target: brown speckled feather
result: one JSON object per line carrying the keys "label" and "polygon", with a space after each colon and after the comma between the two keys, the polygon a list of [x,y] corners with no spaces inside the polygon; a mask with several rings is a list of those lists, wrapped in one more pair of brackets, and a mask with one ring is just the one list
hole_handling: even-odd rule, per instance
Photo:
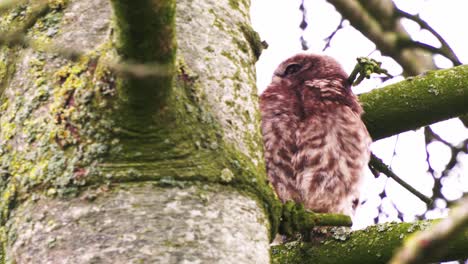
{"label": "brown speckled feather", "polygon": [[304,203],[305,207],[317,212],[344,213],[352,216],[359,199],[359,189],[363,171],[369,159],[369,147],[371,140],[361,118],[362,109],[347,83],[347,76],[338,63],[331,57],[308,54],[299,54],[282,63],[275,72],[272,82],[260,97],[260,105],[262,117],[262,130],[264,141],[268,177],[282,201],[292,200]]}

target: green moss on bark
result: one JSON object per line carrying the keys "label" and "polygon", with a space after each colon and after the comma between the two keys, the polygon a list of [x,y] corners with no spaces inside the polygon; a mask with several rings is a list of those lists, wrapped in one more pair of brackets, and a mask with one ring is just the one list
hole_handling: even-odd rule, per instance
{"label": "green moss on bark", "polygon": [[[366,264],[383,263],[387,263],[393,254],[394,250],[402,244],[405,238],[415,232],[425,229],[431,225],[431,220],[412,223],[385,223],[369,227],[363,230],[354,231],[343,239],[341,236],[332,236],[318,243],[309,243],[296,241],[272,247],[271,251],[272,259],[272,263],[331,263],[361,263]],[[451,243],[449,247],[449,251],[444,257],[433,261],[442,261],[453,260],[467,257],[465,240],[468,239],[468,228],[463,231]]]}
{"label": "green moss on bark", "polygon": [[[2,220],[5,221],[16,204],[36,193],[43,195],[65,197],[78,195],[82,188],[115,182],[156,181],[162,184],[202,182],[232,186],[257,200],[270,217],[272,236],[277,230],[281,213],[281,205],[266,180],[266,174],[263,162],[254,163],[231,142],[227,143],[219,121],[213,115],[213,110],[206,101],[205,89],[195,73],[181,60],[173,75],[138,79],[133,76],[117,76],[107,62],[117,57],[110,42],[81,57],[78,61],[69,62],[50,54],[30,50],[21,52],[18,58],[18,75],[2,101],[0,120],[0,139],[3,143],[0,150],[2,199],[0,205],[2,212]],[[158,45],[137,44],[138,40],[129,38],[132,34],[142,34],[147,30],[161,38],[156,29],[145,28],[143,33],[126,27],[131,24],[119,23],[125,20],[138,23],[151,18],[138,12],[121,10],[116,12],[119,27],[122,31],[116,44],[119,55],[134,62],[149,63],[173,63],[175,47],[171,46],[165,54],[153,55],[154,49],[161,51],[159,45],[174,45],[173,38],[161,39]],[[57,10],[42,17],[31,27],[30,34],[40,36],[44,45],[55,36],[61,13]],[[258,152],[258,132],[245,140],[250,152]],[[253,114],[239,110],[235,113],[244,118],[242,122],[251,124]],[[172,17],[161,17],[158,23],[173,26]],[[230,57],[236,67],[247,66],[246,61]],[[235,95],[236,104],[248,98]],[[238,74],[234,81],[239,85],[243,81]],[[116,9],[122,9],[121,2],[114,1]],[[158,89],[165,89],[163,97]]]}
{"label": "green moss on bark", "polygon": [[139,1],[131,1],[111,0],[114,10],[116,26],[115,28],[118,36],[117,45],[118,52],[122,55],[124,59],[136,62],[147,62],[174,63],[176,49],[174,25],[175,21],[175,1],[160,1],[156,2],[147,0]]}
{"label": "green moss on bark", "polygon": [[410,130],[419,128],[419,127],[441,121],[464,114],[468,112],[468,73],[468,66],[460,66],[449,69],[427,72],[425,75],[409,78],[401,82],[363,94],[359,97],[365,111],[363,118],[370,133],[373,139],[376,140]]}
{"label": "green moss on bark", "polygon": [[63,196],[76,195],[78,186],[85,185],[89,175],[95,175],[94,165],[107,155],[114,144],[111,137],[112,121],[104,118],[106,111],[110,110],[106,101],[111,100],[98,83],[107,81],[96,73],[98,66],[97,52],[84,57],[80,61],[66,64],[58,68],[49,68],[45,62],[51,58],[41,53],[27,53],[23,59],[28,63],[19,70],[23,76],[11,81],[20,82],[24,77],[23,87],[15,87],[16,91],[11,90],[4,96],[0,121],[1,126],[0,139],[2,143],[0,150],[3,197],[1,202],[4,217],[8,217],[8,212],[12,207],[12,199],[30,195],[34,191]]}

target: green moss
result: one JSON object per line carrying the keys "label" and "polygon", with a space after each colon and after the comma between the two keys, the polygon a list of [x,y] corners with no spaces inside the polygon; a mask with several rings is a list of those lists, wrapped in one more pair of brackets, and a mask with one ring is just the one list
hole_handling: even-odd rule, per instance
{"label": "green moss", "polygon": [[231,53],[225,50],[221,52],[221,55],[227,58],[232,61],[235,61],[235,59]]}
{"label": "green moss", "polygon": [[13,72],[15,72],[15,63],[17,58],[16,54],[16,50],[14,48],[10,48],[6,46],[2,46],[4,47],[0,47],[0,98],[2,97],[3,91],[8,85],[11,78]]}
{"label": "green moss", "polygon": [[449,69],[429,72],[423,76],[415,77],[389,86],[381,89],[377,89],[359,96],[361,102],[365,111],[363,118],[372,137],[375,140],[413,129],[449,118],[458,116],[468,111],[466,101],[468,97],[468,77],[468,66],[459,66]]}
{"label": "green moss", "polygon": [[211,53],[215,51],[214,50],[211,46],[206,46],[204,49],[209,52]]}
{"label": "green moss", "polygon": [[[378,263],[387,263],[394,253],[395,249],[400,247],[406,237],[417,231],[426,229],[434,220],[427,221],[420,221],[413,223],[387,223],[371,226],[363,230],[357,230],[345,235],[345,237],[333,235],[323,238],[321,242],[315,241],[311,242],[295,241],[271,247],[272,263]],[[450,241],[451,255],[452,259],[461,258],[466,254],[466,239],[468,232],[460,232],[456,238]],[[449,260],[446,254],[445,258],[439,258],[438,261]],[[433,262],[437,262],[436,258]]]}
{"label": "green moss", "polygon": [[236,0],[229,0],[229,4],[231,8],[235,10],[239,9],[239,2]]}
{"label": "green moss", "polygon": [[[265,47],[260,38],[259,34],[255,31],[249,26],[243,24],[238,26],[240,27],[240,28],[255,57],[257,61],[260,56],[262,51]],[[245,47],[244,47],[240,50],[244,51]]]}
{"label": "green moss", "polygon": [[[40,53],[34,53],[28,61],[29,69],[24,74],[25,81],[22,87],[14,87],[23,94],[3,98],[0,116],[0,139],[3,143],[0,153],[1,167],[8,179],[2,186],[3,197],[1,207],[4,217],[15,203],[11,202],[13,198],[31,195],[30,191],[51,193],[55,189],[54,195],[65,196],[75,196],[78,192],[77,186],[81,186],[86,183],[89,178],[99,176],[94,165],[105,157],[114,145],[110,132],[112,125],[105,113],[111,111],[103,102],[113,100],[109,94],[102,95],[103,91],[93,84],[95,80],[97,83],[107,81],[98,76],[94,76],[97,61],[95,53],[88,54],[79,61],[67,64],[59,69],[46,69],[44,59]],[[98,52],[106,53],[105,47]],[[21,144],[21,148],[16,147]]]}
{"label": "green moss", "polygon": [[222,31],[226,31],[224,26],[226,22],[225,22],[224,18],[221,17],[217,15],[215,11],[212,9],[210,9],[209,12],[210,13],[214,16],[213,25],[214,26]]}
{"label": "green moss", "polygon": [[[59,68],[46,67],[46,55],[36,52],[31,55],[25,84],[15,97],[3,98],[0,116],[0,140],[5,143],[0,152],[2,167],[7,171],[8,179],[2,189],[4,196],[2,210],[8,213],[14,203],[8,201],[38,193],[53,196],[73,196],[78,194],[82,186],[91,186],[116,182],[157,181],[168,186],[182,182],[229,185],[256,199],[270,217],[272,235],[276,232],[281,214],[281,205],[266,180],[265,169],[262,162],[256,165],[236,147],[225,142],[218,123],[212,115],[212,110],[205,102],[204,88],[196,76],[183,62],[179,62],[174,79],[145,78],[141,80],[127,76],[117,77],[104,61],[115,56],[111,44],[107,43],[97,50],[82,57],[79,61],[67,63]],[[138,32],[119,32],[118,51],[127,59],[134,59],[138,62],[170,61],[174,55],[172,39],[158,40],[157,46],[150,37],[141,43],[139,38],[132,39]],[[32,27],[30,34],[44,37],[43,44],[47,44],[47,31],[55,26],[60,15],[51,12]],[[127,31],[129,23],[140,23],[151,16],[139,18],[130,10],[125,10],[114,0],[119,28]],[[142,30],[157,38],[164,34],[147,24]],[[159,88],[168,90],[162,101],[154,102]],[[258,148],[256,135],[248,144],[252,153]],[[168,53],[152,54],[164,44],[168,45]],[[232,103],[239,116],[248,115],[243,122],[250,122],[250,113],[243,113]],[[237,86],[242,81],[239,72],[234,77]],[[237,61],[227,52],[222,53],[232,61]],[[173,21],[171,17],[160,17],[161,23],[165,20]],[[218,18],[219,25],[225,22]]]}
{"label": "green moss", "polygon": [[227,105],[230,107],[235,107],[236,105],[236,103],[234,101],[230,100],[226,100],[225,103]]}
{"label": "green moss", "polygon": [[2,225],[0,228],[0,263],[5,263],[6,250],[7,244],[6,232],[5,230],[6,228]]}
{"label": "green moss", "polygon": [[248,53],[249,51],[249,47],[248,47],[246,42],[238,40],[237,38],[234,42],[238,48],[241,52]]}
{"label": "green moss", "polygon": [[174,29],[175,25],[175,1],[165,1],[155,5],[153,1],[145,0],[122,3],[124,2],[118,1],[112,1],[115,20],[118,39],[116,45],[119,52],[125,59],[137,62],[145,62],[172,63],[175,59],[176,46]]}
{"label": "green moss", "polygon": [[17,190],[16,185],[9,185],[8,188],[3,191],[2,190],[1,203],[0,201],[1,209],[1,214],[0,225],[4,225],[9,216],[10,212],[11,209],[15,207],[17,200],[16,202],[17,194]]}
{"label": "green moss", "polygon": [[3,80],[5,80],[7,76],[7,69],[8,69],[4,58],[0,58],[0,85],[4,84],[3,83]]}

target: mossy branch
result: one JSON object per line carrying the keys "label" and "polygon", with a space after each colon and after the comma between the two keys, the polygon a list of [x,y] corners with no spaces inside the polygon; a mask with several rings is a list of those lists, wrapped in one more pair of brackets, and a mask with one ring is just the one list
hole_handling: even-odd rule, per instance
{"label": "mossy branch", "polygon": [[280,233],[284,235],[292,235],[297,232],[303,233],[304,232],[310,232],[311,229],[316,226],[351,226],[352,222],[350,217],[346,215],[336,214],[327,214],[315,213],[311,211],[306,210],[302,204],[297,204],[293,202],[286,202],[283,207],[282,217],[280,225]]}
{"label": "mossy branch", "polygon": [[[364,230],[353,231],[346,237],[330,237],[320,243],[292,242],[271,247],[272,257],[272,263],[310,263],[331,264],[340,263],[344,264],[349,263],[387,263],[393,255],[395,249],[399,247],[407,237],[418,231],[426,229],[438,220],[427,220],[414,223],[389,223],[381,224],[369,227]],[[468,241],[468,227],[460,232],[451,240],[446,242],[448,251],[443,255],[428,261],[446,261],[467,258],[468,254],[466,250],[466,241]]]}
{"label": "mossy branch", "polygon": [[419,128],[419,127],[462,115],[468,112],[468,73],[468,66],[459,66],[444,70],[431,71],[423,75],[407,79],[398,83],[387,86],[383,88],[374,90],[368,93],[361,94],[359,98],[364,108],[365,113],[363,119],[373,139],[376,140],[391,136],[402,132]]}
{"label": "mossy branch", "polygon": [[142,63],[150,63],[154,62],[163,63],[173,63],[175,56],[175,49],[176,45],[175,40],[175,1],[170,0],[160,1],[143,0],[139,1],[121,0],[112,0],[115,15],[116,29],[118,36],[117,48],[122,56],[127,60]]}
{"label": "mossy branch", "polygon": [[157,1],[144,0],[140,1],[120,0],[112,0],[115,17],[115,30],[117,37],[115,44],[119,55],[125,61],[129,63],[156,65],[161,65],[172,70],[172,74],[165,76],[132,77],[124,78],[121,82],[119,95],[124,103],[121,109],[126,120],[136,119],[137,121],[124,126],[132,128],[136,125],[143,127],[148,126],[151,121],[151,117],[164,106],[172,90],[176,49],[175,32],[175,0]]}

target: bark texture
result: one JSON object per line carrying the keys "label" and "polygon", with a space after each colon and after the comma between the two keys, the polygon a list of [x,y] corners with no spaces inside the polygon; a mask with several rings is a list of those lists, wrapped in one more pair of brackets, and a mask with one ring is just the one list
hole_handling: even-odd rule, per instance
{"label": "bark texture", "polygon": [[9,223],[9,239],[12,243],[8,247],[7,262],[26,263],[269,263],[267,220],[264,213],[252,199],[241,195],[233,189],[208,187],[203,185],[177,188],[163,188],[151,183],[117,185],[110,188],[84,192],[82,197],[64,200],[45,198],[35,201],[28,201],[15,210]]}
{"label": "bark texture", "polygon": [[[165,42],[161,35],[159,45],[140,47],[133,37],[146,38],[136,27],[153,17],[159,19],[151,26],[162,27],[159,32],[174,32],[174,17],[166,13],[174,11],[170,2],[166,7],[123,1],[93,0],[79,1],[49,1],[39,14],[27,3],[2,15],[0,25],[2,30],[24,27],[23,22],[29,19],[26,36],[35,40],[35,46],[2,48],[0,57],[9,64],[0,69],[1,84],[5,89],[2,95],[0,139],[1,173],[1,233],[4,255],[8,263],[126,263],[149,262],[174,263],[184,262],[207,263],[269,263],[269,236],[276,231],[280,210],[279,203],[266,183],[258,116],[254,71],[257,37],[249,26],[247,2],[180,1],[177,6],[177,64],[169,76],[152,75],[139,79],[127,71],[118,76],[114,62],[155,64],[175,61],[175,46],[171,40],[163,57],[141,57],[137,50],[158,53]],[[82,55],[76,60],[71,62],[43,47],[59,46]],[[111,24],[121,27],[121,31],[111,30]],[[123,10],[130,5],[135,10]]]}
{"label": "bark texture", "polygon": [[363,106],[365,113],[363,117],[365,123],[373,139],[376,140],[434,123],[449,119],[463,114],[468,113],[468,106],[466,103],[468,99],[468,66],[458,66],[446,70],[430,71],[423,75],[415,77],[410,77],[405,80],[395,84],[360,95],[359,99]]}
{"label": "bark texture", "polygon": [[255,88],[255,68],[256,56],[259,56],[260,43],[258,35],[250,26],[248,1],[231,1],[225,0],[216,2],[201,0],[177,2],[177,26],[179,50],[178,54],[179,62],[185,64],[189,70],[188,74],[203,86],[203,101],[212,112],[223,129],[223,138],[229,143],[234,145],[255,164],[263,164],[262,145],[259,126],[260,118],[258,111],[258,96]]}

